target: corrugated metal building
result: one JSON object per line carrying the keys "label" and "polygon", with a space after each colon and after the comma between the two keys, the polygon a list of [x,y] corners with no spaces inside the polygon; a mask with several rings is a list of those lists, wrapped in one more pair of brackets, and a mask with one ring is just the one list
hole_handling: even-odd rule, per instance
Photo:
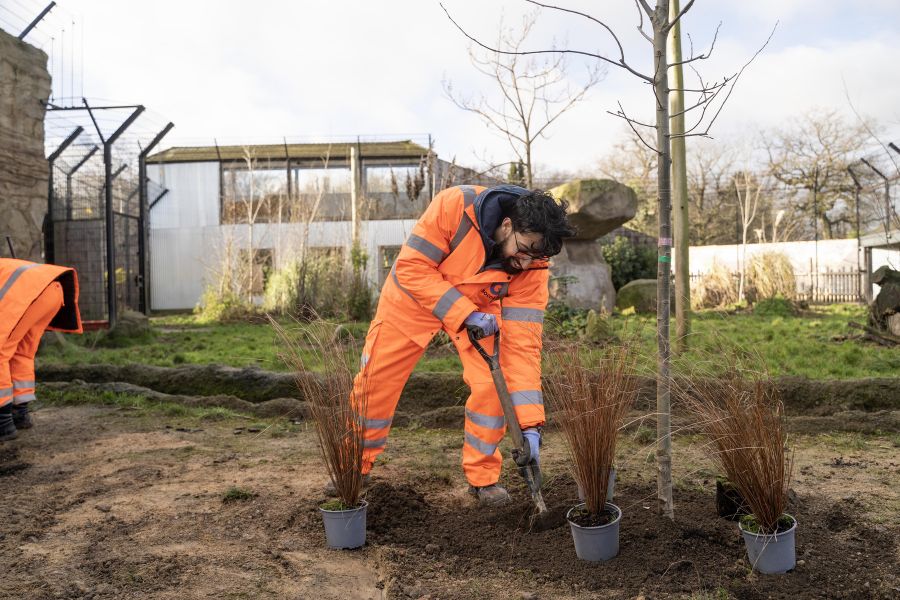
{"label": "corrugated metal building", "polygon": [[161,197],[150,199],[150,293],[152,310],[190,309],[197,305],[209,276],[219,265],[226,247],[247,248],[252,234],[252,248],[276,269],[295,256],[306,231],[308,248],[348,248],[357,222],[359,240],[369,253],[368,274],[372,286],[380,286],[403,242],[437,190],[460,183],[473,183],[474,173],[438,159],[423,146],[409,141],[394,142],[192,147],[174,147],[148,157],[148,178],[166,190]]}

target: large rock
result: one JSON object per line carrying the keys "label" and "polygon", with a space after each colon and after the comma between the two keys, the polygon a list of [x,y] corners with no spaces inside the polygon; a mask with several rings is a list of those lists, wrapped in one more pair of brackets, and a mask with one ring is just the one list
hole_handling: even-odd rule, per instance
{"label": "large rock", "polygon": [[558,300],[573,308],[593,309],[600,312],[611,313],[615,304],[616,293],[612,283],[610,266],[603,261],[600,244],[595,241],[569,240],[564,243],[562,252],[553,258],[551,273],[550,295],[554,300]]}
{"label": "large rock", "polygon": [[0,29],[0,257],[10,255],[4,236],[10,235],[18,259],[41,261],[42,225],[47,206],[48,182],[48,163],[45,157],[44,138],[44,102],[50,97],[51,81],[47,68],[47,54]]}
{"label": "large rock", "polygon": [[581,179],[564,184],[550,190],[555,197],[569,203],[570,222],[578,228],[577,240],[595,240],[615,229],[634,217],[637,209],[637,198],[635,192],[629,187],[613,180],[605,179]]}
{"label": "large rock", "polygon": [[633,307],[636,313],[655,313],[657,306],[657,279],[638,279],[630,282],[623,286],[619,289],[616,303],[616,307],[621,310],[625,310]]}
{"label": "large rock", "polygon": [[870,324],[894,335],[900,336],[900,271],[893,270],[887,266],[882,266],[872,274],[871,281],[881,287],[880,291],[870,307]]}

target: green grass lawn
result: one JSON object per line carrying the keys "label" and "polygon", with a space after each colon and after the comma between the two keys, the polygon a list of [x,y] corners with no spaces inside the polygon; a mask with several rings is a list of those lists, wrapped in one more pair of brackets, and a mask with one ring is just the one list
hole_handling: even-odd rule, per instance
{"label": "green grass lawn", "polygon": [[[694,314],[689,353],[681,359],[689,364],[716,358],[716,344],[725,342],[762,355],[772,375],[799,375],[814,378],[853,378],[879,376],[896,376],[900,371],[900,351],[855,341],[832,341],[833,336],[848,333],[848,320],[865,321],[865,308],[857,305],[837,305],[817,308],[800,316],[766,316],[705,311]],[[96,333],[66,337],[71,343],[62,348],[51,344],[42,345],[38,360],[42,363],[85,364],[121,364],[138,363],[162,366],[217,363],[238,367],[253,365],[269,370],[287,370],[279,355],[281,347],[272,328],[264,323],[198,324],[192,315],[153,317],[153,334],[144,338],[116,345]],[[642,366],[650,371],[655,367],[655,315],[645,316],[613,316],[610,321],[611,329],[618,334],[633,333],[639,341]],[[430,351],[417,367],[418,372],[460,371],[459,359],[448,351]],[[358,322],[343,325],[361,345],[368,323]],[[358,355],[358,346],[347,349],[350,355]]]}

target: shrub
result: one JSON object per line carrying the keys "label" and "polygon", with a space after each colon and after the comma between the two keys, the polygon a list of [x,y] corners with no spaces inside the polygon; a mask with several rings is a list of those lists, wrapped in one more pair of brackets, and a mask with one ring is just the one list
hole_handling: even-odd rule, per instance
{"label": "shrub", "polygon": [[197,323],[225,322],[244,320],[258,313],[254,306],[243,299],[236,293],[229,289],[222,290],[218,285],[212,284],[207,286],[194,312],[197,316]]}
{"label": "shrub", "polygon": [[709,273],[703,274],[691,288],[691,302],[694,309],[705,308],[719,308],[734,304],[738,301],[738,291],[734,276],[727,268],[714,261]]}
{"label": "shrub", "polygon": [[794,304],[789,300],[779,297],[774,297],[761,300],[754,305],[753,310],[754,314],[762,316],[781,317],[793,316],[797,313]]}
{"label": "shrub", "polygon": [[555,409],[554,418],[561,426],[572,463],[573,473],[584,494],[586,512],[590,515],[600,515],[605,504],[608,479],[615,457],[616,442],[626,414],[635,401],[637,393],[637,379],[635,375],[636,356],[627,345],[607,348],[598,356],[587,357],[576,343],[557,349],[548,356],[548,370],[546,374],[548,397]]}
{"label": "shrub", "polygon": [[602,254],[606,263],[610,265],[613,285],[617,291],[632,280],[655,278],[657,274],[657,253],[653,248],[633,245],[626,237],[617,237],[610,243],[602,245]]}
{"label": "shrub", "polygon": [[796,280],[793,268],[789,259],[786,254],[778,252],[768,252],[754,255],[748,263],[746,273],[746,298],[751,303],[766,299],[778,297],[792,299],[796,293]]}
{"label": "shrub", "polygon": [[372,296],[365,273],[368,255],[358,244],[351,251],[351,265],[347,265],[343,253],[328,249],[313,248],[308,251],[304,260],[292,260],[269,275],[265,291],[263,308],[269,313],[293,316],[309,320],[317,316],[341,320],[367,320],[371,318]]}
{"label": "shrub", "polygon": [[736,488],[749,507],[760,530],[766,533],[774,533],[786,508],[788,487],[792,464],[787,447],[787,436],[784,423],[784,407],[776,386],[759,367],[761,359],[738,349],[724,349],[711,358],[718,364],[725,363],[725,374],[713,376],[702,374],[678,385],[675,392],[697,419],[696,426],[710,438],[712,459]]}

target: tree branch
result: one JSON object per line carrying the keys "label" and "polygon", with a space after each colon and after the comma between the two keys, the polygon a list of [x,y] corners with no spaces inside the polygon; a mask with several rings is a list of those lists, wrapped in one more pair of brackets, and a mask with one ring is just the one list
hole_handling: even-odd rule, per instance
{"label": "tree branch", "polygon": [[708,59],[712,54],[722,22],[720,21],[717,26],[709,50],[705,53],[697,56],[693,56],[693,46],[691,49],[691,54],[690,58],[684,60],[671,63],[667,66],[670,68],[674,66],[683,65],[699,60]]}
{"label": "tree branch", "polygon": [[451,17],[449,12],[444,5],[440,3],[441,8],[443,9],[448,18],[464,36],[474,43],[486,50],[499,54],[521,56],[551,54],[571,54],[590,57],[603,61],[621,68],[646,81],[653,83],[654,79],[634,69],[629,65],[623,61],[616,61],[602,55],[579,50],[563,49],[542,50],[530,51],[509,51],[503,50],[489,46],[480,41],[469,34]]}
{"label": "tree branch", "polygon": [[677,14],[673,20],[666,25],[663,29],[664,32],[668,32],[682,17],[686,13],[690,10],[695,0],[689,0],[682,10]]}

